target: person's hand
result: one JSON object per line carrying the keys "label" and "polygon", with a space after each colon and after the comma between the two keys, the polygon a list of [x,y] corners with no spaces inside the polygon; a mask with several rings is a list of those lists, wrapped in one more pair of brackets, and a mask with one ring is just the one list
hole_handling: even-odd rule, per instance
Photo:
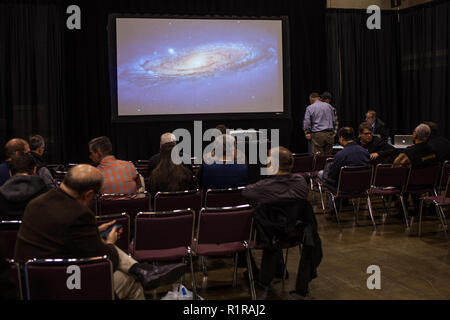
{"label": "person's hand", "polygon": [[374,153],[370,154],[370,159],[373,160],[377,159],[379,156],[379,154],[377,153]]}
{"label": "person's hand", "polygon": [[99,227],[98,225],[98,229],[99,233],[101,233],[105,231],[112,225],[116,223],[116,220],[112,220],[112,221],[102,224]]}
{"label": "person's hand", "polygon": [[305,134],[306,139],[309,140],[311,139],[311,134]]}
{"label": "person's hand", "polygon": [[106,244],[115,244],[119,237],[119,234],[116,227],[114,226],[111,231],[108,235],[105,241]]}

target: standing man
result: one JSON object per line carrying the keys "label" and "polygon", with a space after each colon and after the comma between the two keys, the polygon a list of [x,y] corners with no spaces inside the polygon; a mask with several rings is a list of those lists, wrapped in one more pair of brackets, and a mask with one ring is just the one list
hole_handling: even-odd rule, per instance
{"label": "standing man", "polygon": [[339,128],[339,124],[337,111],[335,107],[332,105],[331,104],[332,97],[331,93],[327,92],[323,92],[321,96],[321,101],[322,101],[329,104],[331,106],[334,113],[335,120],[334,125],[334,132],[335,138],[337,137],[337,133]]}
{"label": "standing man", "polygon": [[381,139],[387,141],[389,137],[389,129],[383,121],[378,118],[376,112],[373,110],[369,110],[366,114],[366,122],[370,122],[372,129],[372,134],[376,134],[380,135]]}
{"label": "standing man", "polygon": [[331,154],[334,138],[334,134],[335,118],[333,109],[329,104],[320,100],[320,96],[316,93],[312,93],[310,96],[310,101],[311,105],[307,107],[303,124],[306,139],[312,141],[312,150],[314,154],[320,152],[323,154]]}

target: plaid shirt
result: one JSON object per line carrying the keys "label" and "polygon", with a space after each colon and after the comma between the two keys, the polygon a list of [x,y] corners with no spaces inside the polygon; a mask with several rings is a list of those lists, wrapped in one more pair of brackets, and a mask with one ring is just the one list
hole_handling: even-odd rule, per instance
{"label": "plaid shirt", "polygon": [[119,160],[112,156],[108,156],[103,158],[100,163],[97,167],[103,175],[104,181],[102,189],[102,194],[122,193],[120,194],[128,193],[132,193],[137,192],[136,180],[137,176],[137,171],[135,167],[131,162]]}

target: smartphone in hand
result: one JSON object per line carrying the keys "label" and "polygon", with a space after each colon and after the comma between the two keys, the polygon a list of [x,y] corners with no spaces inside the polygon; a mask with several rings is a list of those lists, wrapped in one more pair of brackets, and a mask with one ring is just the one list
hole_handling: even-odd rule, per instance
{"label": "smartphone in hand", "polygon": [[122,228],[122,225],[120,224],[115,224],[111,226],[108,229],[103,232],[102,232],[100,236],[104,239],[107,239],[108,236],[111,231],[112,231],[113,227],[116,227],[117,231]]}

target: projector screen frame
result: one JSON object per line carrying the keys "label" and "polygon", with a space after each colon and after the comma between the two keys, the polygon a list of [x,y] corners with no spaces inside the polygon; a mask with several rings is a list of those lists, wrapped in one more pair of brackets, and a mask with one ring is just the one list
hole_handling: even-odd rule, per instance
{"label": "projector screen frame", "polygon": [[[291,79],[290,70],[291,66],[290,62],[289,29],[288,16],[255,17],[243,16],[214,16],[208,15],[204,16],[190,15],[165,15],[143,14],[113,13],[108,15],[108,23],[107,27],[108,39],[109,74],[110,86],[111,110],[111,122],[116,123],[153,122],[176,121],[213,120],[219,120],[228,119],[232,120],[243,119],[291,119]],[[282,30],[283,94],[283,112],[263,112],[241,113],[200,113],[178,114],[156,115],[133,115],[119,116],[118,111],[117,65],[117,53],[116,18],[136,18],[159,19],[192,19],[215,20],[281,20]]]}

